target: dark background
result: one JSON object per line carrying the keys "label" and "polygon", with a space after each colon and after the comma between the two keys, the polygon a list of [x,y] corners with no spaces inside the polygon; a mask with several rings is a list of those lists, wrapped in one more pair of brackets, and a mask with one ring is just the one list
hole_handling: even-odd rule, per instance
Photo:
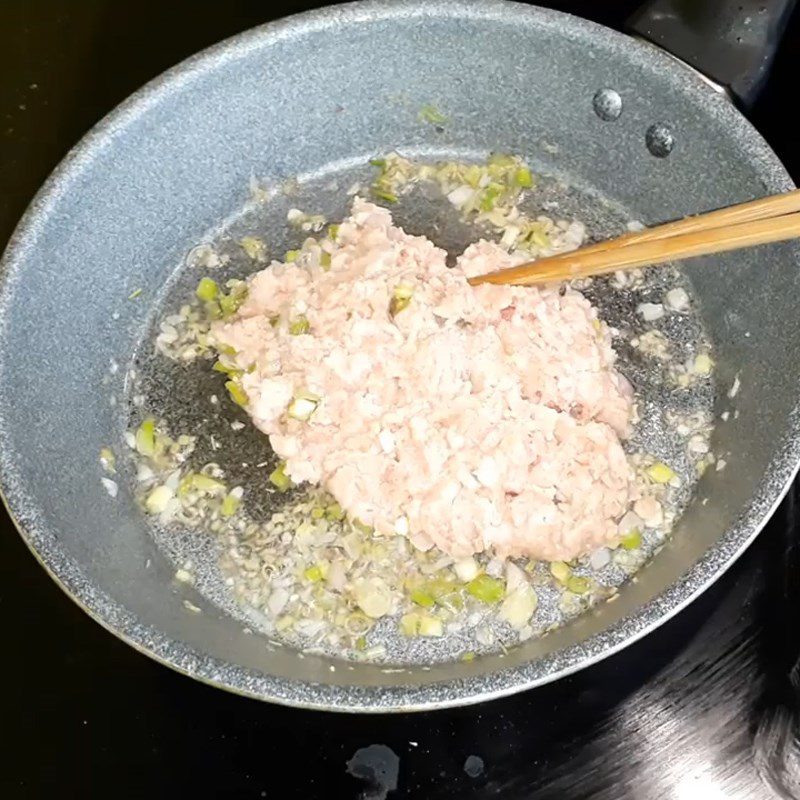
{"label": "dark background", "polygon": [[[377,742],[390,746],[400,759],[399,789],[388,797],[461,798],[673,797],[677,800],[800,796],[800,751],[797,740],[798,589],[793,505],[786,502],[756,543],[723,579],[677,618],[621,654],[552,686],[478,707],[403,717],[353,717],[280,708],[229,695],[186,679],[136,653],[91,622],[44,574],[0,511],[0,721],[6,733],[0,749],[0,798],[115,798],[122,797],[378,798],[383,795],[347,773],[346,763],[357,749]],[[57,162],[91,125],[147,80],[205,46],[269,19],[322,4],[297,1],[153,2],[0,0],[0,246],[7,238],[32,195]],[[788,122],[800,68],[800,25],[794,17],[769,83],[750,117],[798,179],[797,128]],[[637,2],[573,2],[541,3],[619,27]],[[486,769],[473,779],[462,768],[468,755],[481,756]]]}

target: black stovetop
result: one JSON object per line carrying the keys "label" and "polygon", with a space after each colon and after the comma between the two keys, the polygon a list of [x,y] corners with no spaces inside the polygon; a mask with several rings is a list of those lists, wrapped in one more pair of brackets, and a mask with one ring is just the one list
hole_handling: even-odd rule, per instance
{"label": "black stovetop", "polygon": [[[397,788],[388,798],[673,798],[677,800],[800,796],[799,724],[800,578],[794,491],[756,542],[724,577],[675,619],[618,655],[553,685],[476,707],[416,715],[365,717],[298,711],[243,699],[186,679],[138,654],[93,623],[59,591],[33,559],[4,515],[0,516],[0,621],[2,627],[0,720],[8,734],[0,750],[0,796],[7,798],[215,797],[272,798],[380,798],[385,792],[353,774],[385,757],[389,774],[397,767]],[[33,192],[64,153],[91,124],[142,83],[198,49],[245,28],[318,3],[229,0],[225,3],[89,0],[4,0],[0,5],[0,242],[4,242]],[[800,69],[800,21],[796,17],[778,57],[771,82],[750,116],[798,180],[800,173],[795,127],[787,119]],[[619,27],[636,2],[543,2]]]}

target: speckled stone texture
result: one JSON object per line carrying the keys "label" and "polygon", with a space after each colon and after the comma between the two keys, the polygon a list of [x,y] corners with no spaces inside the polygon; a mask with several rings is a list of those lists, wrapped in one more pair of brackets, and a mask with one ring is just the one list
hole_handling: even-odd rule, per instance
{"label": "speckled stone texture", "polygon": [[[738,112],[690,71],[648,45],[565,15],[508,3],[363,3],[315,12],[248,32],[187,61],[143,89],[102,123],[73,151],[38,195],[5,252],[0,289],[0,478],[7,503],[26,540],[53,576],[93,617],[139,649],[189,675],[235,691],[288,704],[356,711],[393,711],[477,702],[551,680],[613,653],[678,611],[727,567],[757,533],[795,473],[797,458],[800,317],[791,310],[800,279],[795,245],[771,246],[718,259],[701,259],[686,266],[718,357],[718,410],[737,409],[739,417],[717,427],[715,450],[727,452],[728,469],[706,475],[697,489],[708,504],[692,503],[671,543],[615,601],[549,636],[500,656],[389,672],[273,648],[200,597],[191,597],[204,613],[188,613],[171,571],[126,490],[113,502],[99,483],[98,450],[119,440],[125,413],[108,399],[123,394],[122,369],[108,381],[110,361],[125,363],[148,325],[148,315],[191,244],[208,237],[246,202],[248,181],[254,174],[269,184],[296,174],[332,173],[389,149],[463,157],[493,149],[519,151],[538,169],[613,202],[648,223],[790,188],[791,182],[775,156]],[[598,118],[592,100],[602,88],[618,92],[623,108],[614,121]],[[431,102],[451,118],[441,130],[418,121],[417,109]],[[667,126],[672,137],[670,152],[654,158],[647,133]],[[742,389],[732,401],[724,393],[740,372]],[[136,302],[125,299],[139,286],[144,290]]]}

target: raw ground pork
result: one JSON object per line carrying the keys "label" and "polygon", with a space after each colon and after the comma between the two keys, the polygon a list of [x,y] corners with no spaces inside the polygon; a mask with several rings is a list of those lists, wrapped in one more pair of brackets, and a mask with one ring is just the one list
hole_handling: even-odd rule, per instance
{"label": "raw ground pork", "polygon": [[[615,369],[610,333],[586,298],[575,290],[484,285],[471,289],[465,277],[519,262],[495,244],[484,241],[469,246],[452,269],[445,267],[445,252],[423,237],[411,236],[393,225],[389,211],[356,198],[351,216],[341,224],[329,267],[274,263],[250,279],[248,298],[234,318],[214,325],[216,341],[235,350],[241,378],[254,424],[266,434],[292,480],[323,485],[349,514],[380,532],[406,534],[421,550],[435,546],[457,558],[484,551],[565,561],[618,539],[617,521],[637,497],[633,474],[620,441],[628,432],[633,397],[630,385]],[[305,394],[320,397],[317,407],[305,422],[286,413],[294,397]],[[407,306],[393,315],[389,309],[394,296],[413,293]],[[309,332],[292,336],[288,327],[298,320],[308,320]]]}

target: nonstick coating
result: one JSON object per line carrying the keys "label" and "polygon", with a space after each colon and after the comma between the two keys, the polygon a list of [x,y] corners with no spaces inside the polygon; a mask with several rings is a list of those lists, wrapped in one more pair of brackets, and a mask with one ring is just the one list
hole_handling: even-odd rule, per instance
{"label": "nonstick coating", "polygon": [[[686,264],[717,359],[717,411],[739,411],[715,429],[713,449],[724,454],[729,468],[705,474],[692,503],[669,544],[612,603],[600,607],[551,635],[494,657],[387,672],[375,665],[351,664],[273,647],[198,595],[180,588],[124,483],[113,501],[99,482],[98,451],[121,438],[126,410],[110,399],[125,396],[124,368],[114,373],[110,364],[127,362],[148,323],[153,304],[193,244],[208,238],[245,205],[252,176],[270,185],[292,176],[338,172],[387,150],[435,154],[478,154],[493,150],[519,152],[541,172],[554,175],[649,224],[790,188],[791,182],[775,156],[739,113],[690,71],[650,46],[570,16],[511,3],[365,2],[302,15],[243,34],[191,59],[143,89],[102,123],[72,152],[38,195],[5,252],[0,292],[0,478],[7,503],[27,542],[53,576],[93,617],[137,648],[194,677],[246,694],[290,704],[345,710],[384,711],[439,707],[483,700],[552,680],[612,653],[657,626],[713,581],[756,535],[795,474],[797,459],[800,317],[791,310],[799,279],[797,247],[787,243]],[[442,128],[420,122],[416,111],[431,102],[451,118]],[[737,374],[742,388],[733,399],[726,395]],[[200,615],[186,610],[186,598],[203,610]],[[126,299],[137,287],[144,290],[135,302]]]}

